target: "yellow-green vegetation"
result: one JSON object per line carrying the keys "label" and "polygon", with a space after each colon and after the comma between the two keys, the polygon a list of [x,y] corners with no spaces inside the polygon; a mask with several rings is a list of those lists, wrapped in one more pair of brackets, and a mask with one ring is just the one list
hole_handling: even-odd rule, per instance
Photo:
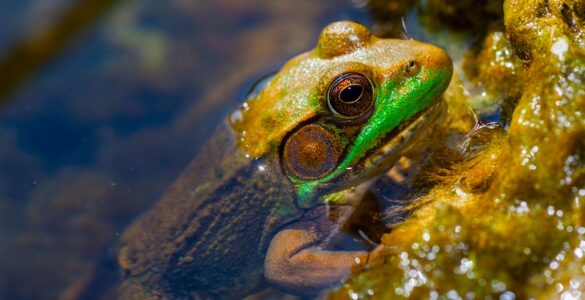
{"label": "yellow-green vegetation", "polygon": [[[466,57],[465,67],[468,77],[474,84],[483,86],[509,126],[508,130],[485,126],[476,127],[466,135],[460,155],[453,150],[436,151],[434,164],[426,166],[418,181],[428,191],[415,203],[419,210],[381,239],[387,250],[365,270],[355,274],[342,288],[329,296],[334,299],[350,299],[367,298],[392,299],[403,297],[415,299],[552,299],[581,299],[585,297],[585,130],[585,48],[583,36],[585,1],[541,0],[509,0],[503,2],[503,28],[493,27],[484,36],[480,49]],[[456,79],[444,97],[450,106],[443,131],[462,132],[469,129],[469,115],[463,102],[465,98]]]}

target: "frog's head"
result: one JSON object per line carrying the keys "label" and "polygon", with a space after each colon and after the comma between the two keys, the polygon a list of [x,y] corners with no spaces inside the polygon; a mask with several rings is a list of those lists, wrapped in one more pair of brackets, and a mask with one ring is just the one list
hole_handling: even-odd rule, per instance
{"label": "frog's head", "polygon": [[322,196],[362,182],[390,167],[416,138],[418,133],[425,130],[438,111],[440,96],[446,88],[452,76],[452,64],[448,55],[441,49],[431,45],[411,40],[380,39],[374,36],[362,25],[351,22],[337,22],[328,26],[322,31],[316,48],[291,60],[253,97],[237,112],[233,127],[240,135],[239,145],[247,153],[257,159],[271,153],[278,157],[280,170],[285,173],[297,189],[299,206],[305,208],[310,207],[323,200]]}

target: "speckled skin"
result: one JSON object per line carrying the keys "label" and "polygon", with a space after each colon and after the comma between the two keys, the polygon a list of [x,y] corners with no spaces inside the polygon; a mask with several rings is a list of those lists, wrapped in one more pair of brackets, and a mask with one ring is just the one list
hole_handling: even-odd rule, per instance
{"label": "speckled skin", "polygon": [[[122,239],[118,260],[125,278],[120,290],[121,299],[147,299],[240,298],[267,283],[291,293],[310,296],[339,283],[369,258],[365,251],[326,251],[322,248],[350,215],[361,197],[367,182],[391,166],[408,146],[412,145],[437,114],[438,99],[451,78],[451,61],[443,51],[433,46],[414,41],[377,39],[364,26],[351,22],[336,22],[323,29],[316,49],[293,59],[256,95],[219,128],[201,152],[156,205],[126,231]],[[290,175],[282,161],[282,148],[288,135],[309,124],[315,124],[335,137],[331,142],[343,152],[334,170],[319,179],[303,180]],[[359,120],[339,120],[326,106],[327,89],[335,77],[344,72],[360,72],[373,82],[376,94],[374,107]],[[409,67],[414,60],[415,68]]]}
{"label": "speckled skin", "polygon": [[[123,298],[133,299],[144,298],[151,293],[152,299],[187,297],[194,291],[207,292],[211,296],[234,297],[255,287],[262,279],[264,255],[274,231],[302,214],[291,201],[281,201],[294,197],[292,186],[279,170],[274,170],[273,156],[257,161],[246,160],[234,153],[241,153],[234,144],[234,135],[227,127],[218,130],[206,148],[181,175],[161,201],[126,232],[123,239],[125,245],[120,252],[119,261],[128,278],[123,285]],[[260,165],[267,167],[264,172],[257,172]],[[219,164],[210,164],[209,161],[219,161]]]}

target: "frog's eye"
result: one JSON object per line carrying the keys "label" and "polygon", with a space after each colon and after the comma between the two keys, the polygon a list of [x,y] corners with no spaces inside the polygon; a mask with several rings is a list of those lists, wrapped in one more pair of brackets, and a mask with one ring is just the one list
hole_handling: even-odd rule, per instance
{"label": "frog's eye", "polygon": [[327,95],[328,106],[335,114],[348,118],[352,118],[360,116],[369,111],[374,101],[373,92],[373,87],[371,81],[364,75],[357,73],[344,73],[336,78],[330,86]]}

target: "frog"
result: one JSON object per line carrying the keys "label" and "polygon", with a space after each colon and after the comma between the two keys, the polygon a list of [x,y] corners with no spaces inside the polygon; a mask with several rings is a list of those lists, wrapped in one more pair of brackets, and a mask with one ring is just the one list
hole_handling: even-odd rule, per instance
{"label": "frog", "polygon": [[448,54],[439,47],[415,40],[378,38],[363,25],[350,21],[338,21],[327,26],[321,31],[315,48],[291,59],[221,123],[193,160],[157,203],[125,230],[120,240],[118,262],[123,278],[118,291],[120,299],[228,299],[241,298],[269,286],[293,295],[312,297],[343,282],[350,274],[366,266],[377,250],[345,250],[327,248],[354,212],[371,183],[391,168],[409,149],[423,145],[436,120],[446,111],[441,96],[452,78],[452,63]]}

